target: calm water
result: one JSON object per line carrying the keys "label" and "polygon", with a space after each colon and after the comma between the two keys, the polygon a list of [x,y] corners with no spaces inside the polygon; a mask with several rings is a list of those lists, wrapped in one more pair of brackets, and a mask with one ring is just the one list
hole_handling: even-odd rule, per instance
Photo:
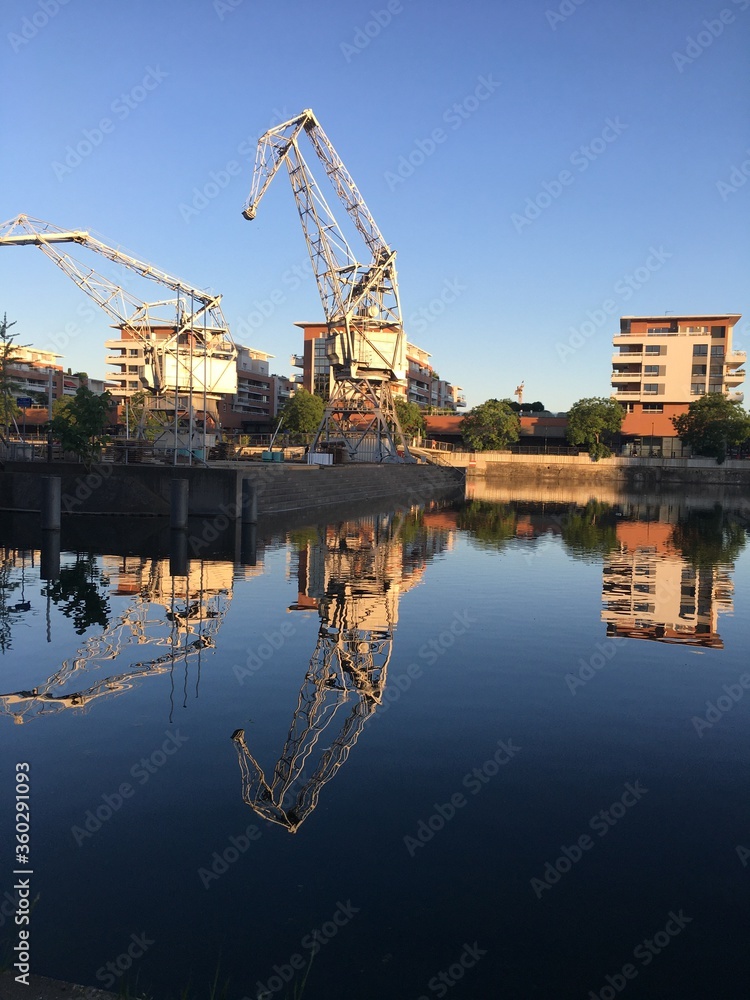
{"label": "calm water", "polygon": [[217,973],[228,1000],[417,998],[747,998],[749,977],[750,814],[748,799],[750,588],[747,504],[680,498],[513,497],[480,490],[460,505],[369,515],[257,535],[240,561],[193,557],[186,568],[152,526],[76,527],[63,540],[59,574],[29,522],[6,523],[0,549],[0,703],[2,858],[0,927],[6,963],[18,936],[12,922],[14,762],[29,762],[31,780],[31,971],[87,984],[177,998],[187,986],[202,1000]]}

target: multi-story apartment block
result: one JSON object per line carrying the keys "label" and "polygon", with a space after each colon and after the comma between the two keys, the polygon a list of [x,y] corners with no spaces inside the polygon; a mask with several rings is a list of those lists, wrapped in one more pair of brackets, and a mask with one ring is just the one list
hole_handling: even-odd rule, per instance
{"label": "multi-story apartment block", "polygon": [[[270,373],[269,362],[273,355],[245,346],[237,345],[236,371],[237,381],[236,393],[221,395],[216,404],[216,412],[221,428],[228,430],[238,430],[248,433],[266,433],[282,405],[290,396],[292,389],[290,379]],[[122,404],[127,398],[144,389],[146,368],[143,342],[126,329],[121,329],[119,338],[105,341],[106,348],[112,352],[105,361],[119,370],[112,376],[116,386],[114,393],[117,402]],[[201,367],[198,362],[196,377],[195,406],[200,411],[202,394]],[[157,340],[172,337],[174,330],[153,328],[152,333]]]}
{"label": "multi-story apartment block", "polygon": [[620,319],[620,331],[613,338],[612,379],[613,397],[627,409],[622,432],[629,448],[644,453],[672,455],[681,453],[681,444],[675,433],[671,418],[687,411],[690,402],[708,393],[721,393],[731,400],[742,402],[743,394],[736,389],[744,381],[746,353],[734,349],[732,343],[734,327],[741,318],[739,314],[703,314],[668,316],[625,316]]}
{"label": "multi-story apartment block", "polygon": [[[430,354],[414,344],[406,343],[407,383],[402,392],[408,400],[426,408],[430,407],[455,411],[466,404],[462,388],[443,379],[434,371],[430,362]],[[330,364],[326,355],[325,342],[327,327],[320,323],[297,323],[303,331],[303,354],[291,356],[292,367],[302,368],[302,373],[292,377],[294,381],[309,391],[327,397],[330,391]]]}
{"label": "multi-story apartment block", "polygon": [[28,347],[17,347],[15,351],[16,360],[9,367],[8,371],[10,380],[14,386],[13,395],[18,398],[26,397],[32,400],[31,406],[26,409],[25,420],[28,429],[37,428],[48,421],[50,395],[53,402],[65,396],[74,396],[80,385],[84,384],[93,392],[100,395],[109,387],[109,383],[78,373],[65,372],[60,362],[62,356],[54,352]]}

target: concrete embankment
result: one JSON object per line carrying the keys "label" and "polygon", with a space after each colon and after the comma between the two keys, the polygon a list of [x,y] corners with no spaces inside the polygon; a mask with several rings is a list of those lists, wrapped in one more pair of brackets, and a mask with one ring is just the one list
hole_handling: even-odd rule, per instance
{"label": "concrete embankment", "polygon": [[187,479],[190,517],[210,517],[220,513],[232,518],[240,513],[243,479],[252,482],[257,489],[259,515],[263,516],[373,499],[410,498],[412,503],[422,503],[464,486],[464,470],[422,465],[376,465],[354,464],[328,467],[269,463],[238,467],[228,465],[199,468],[99,464],[89,469],[73,463],[8,463],[0,474],[0,509],[37,512],[42,508],[42,476],[60,476],[62,483],[62,514],[169,515],[172,479]]}
{"label": "concrete embankment", "polygon": [[750,490],[750,461],[730,460],[719,466],[714,459],[702,458],[667,459],[642,457],[612,457],[594,462],[588,455],[568,456],[527,455],[502,452],[463,453],[462,452],[440,453],[440,461],[458,468],[466,468],[468,477],[477,476],[503,480],[507,484],[522,483],[581,485],[613,487],[638,493],[645,489],[663,490],[715,486],[731,487],[743,491]]}

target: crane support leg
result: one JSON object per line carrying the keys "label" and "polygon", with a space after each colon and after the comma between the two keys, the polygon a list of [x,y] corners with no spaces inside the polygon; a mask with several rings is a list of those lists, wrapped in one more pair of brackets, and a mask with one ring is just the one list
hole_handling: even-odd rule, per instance
{"label": "crane support leg", "polygon": [[312,452],[324,450],[326,445],[345,445],[349,461],[387,463],[413,462],[397,416],[391,385],[386,381],[377,381],[364,378],[344,378],[340,376],[334,382],[331,397],[327,402],[323,418],[311,446]]}

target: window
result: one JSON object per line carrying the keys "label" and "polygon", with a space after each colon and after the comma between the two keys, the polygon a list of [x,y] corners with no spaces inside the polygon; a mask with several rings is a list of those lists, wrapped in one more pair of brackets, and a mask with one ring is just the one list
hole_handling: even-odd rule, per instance
{"label": "window", "polygon": [[692,334],[700,334],[708,332],[708,328],[704,326],[685,326],[682,331]]}
{"label": "window", "polygon": [[691,374],[694,376],[705,376],[707,372],[707,365],[693,365]]}
{"label": "window", "polygon": [[705,383],[701,382],[699,383],[691,383],[691,395],[705,395]]}
{"label": "window", "polygon": [[702,357],[708,355],[708,344],[693,344],[693,356],[696,357],[700,356]]}
{"label": "window", "polygon": [[719,364],[720,365],[712,364],[710,367],[710,376],[723,376],[723,365]]}
{"label": "window", "polygon": [[723,385],[721,381],[717,382],[713,382],[709,383],[709,393],[722,393],[723,389]]}
{"label": "window", "polygon": [[659,365],[645,365],[645,374],[652,376],[658,376],[659,372]]}
{"label": "window", "polygon": [[726,335],[726,326],[711,326],[711,337],[715,339],[724,339]]}
{"label": "window", "polygon": [[659,385],[655,383],[644,383],[643,390],[644,394],[658,394],[659,390]]}
{"label": "window", "polygon": [[644,403],[642,409],[644,413],[663,413],[663,404],[655,403]]}
{"label": "window", "polygon": [[140,354],[138,349],[130,349],[129,352],[129,356],[132,357],[136,357]]}
{"label": "window", "polygon": [[666,347],[662,345],[650,344],[646,346],[645,350],[647,354],[658,355],[666,352]]}
{"label": "window", "polygon": [[713,345],[711,348],[711,356],[715,357],[724,358],[724,345]]}
{"label": "window", "polygon": [[128,372],[132,374],[138,374],[138,366],[136,365],[129,365],[128,368]]}
{"label": "window", "polygon": [[631,334],[631,320],[627,319],[621,318],[620,323],[620,332],[623,334]]}

